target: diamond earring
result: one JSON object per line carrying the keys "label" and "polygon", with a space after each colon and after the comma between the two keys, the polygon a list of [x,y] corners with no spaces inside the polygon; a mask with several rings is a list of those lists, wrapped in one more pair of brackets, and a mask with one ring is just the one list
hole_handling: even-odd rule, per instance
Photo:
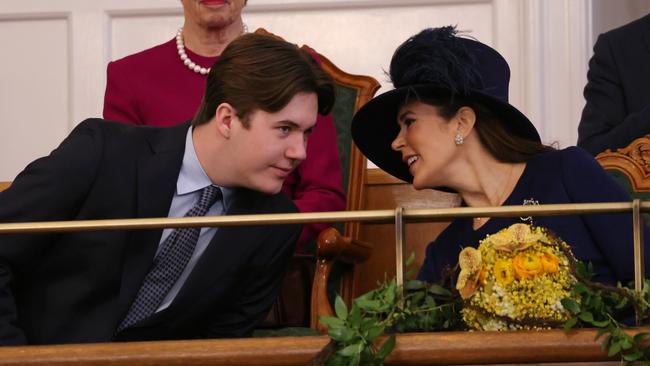
{"label": "diamond earring", "polygon": [[455,136],[454,141],[456,145],[462,145],[464,143],[464,139],[462,135],[458,132],[457,133]]}

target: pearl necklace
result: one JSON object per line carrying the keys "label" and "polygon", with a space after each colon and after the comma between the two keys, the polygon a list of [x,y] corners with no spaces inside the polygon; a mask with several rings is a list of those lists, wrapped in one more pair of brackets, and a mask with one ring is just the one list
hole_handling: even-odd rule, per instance
{"label": "pearl necklace", "polygon": [[[182,62],[191,70],[202,75],[207,75],[212,68],[208,68],[202,67],[191,60],[187,55],[185,50],[184,41],[182,35],[183,28],[182,27],[177,30],[176,36],[176,42],[178,54]],[[247,25],[242,23],[242,34],[248,33]]]}
{"label": "pearl necklace", "polygon": [[200,73],[202,75],[207,75],[211,68],[202,67],[191,60],[187,55],[185,49],[182,33],[183,28],[179,28],[176,35],[176,42],[178,54],[181,60],[188,68],[196,73]]}

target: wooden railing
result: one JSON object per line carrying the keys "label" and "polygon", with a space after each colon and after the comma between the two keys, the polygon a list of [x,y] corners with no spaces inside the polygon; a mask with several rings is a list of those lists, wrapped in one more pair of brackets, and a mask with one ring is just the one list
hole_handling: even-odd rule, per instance
{"label": "wooden railing", "polygon": [[[59,366],[92,366],[96,365],[139,366],[183,365],[189,366],[226,365],[257,366],[261,365],[278,366],[305,365],[330,340],[324,336],[259,338],[245,339],[144,342],[11,347],[0,347],[0,365]],[[568,364],[605,362],[615,364],[620,364],[609,359],[594,339],[596,331],[588,329],[579,329],[568,333],[558,330],[502,332],[466,332],[414,333],[398,335],[395,349],[387,360],[386,365],[445,365],[486,364],[528,364],[559,363]]]}
{"label": "wooden railing", "polygon": [[[242,339],[86,344],[39,346],[0,347],[0,365],[120,365],[131,366],[154,365],[304,365],[329,341],[326,336]],[[577,364],[609,361],[606,354],[602,352],[594,330],[580,329],[566,333],[560,330],[504,332],[447,332],[398,335],[396,348],[388,359],[386,365],[402,365],[552,363]],[[561,215],[612,212],[633,212],[636,247],[642,245],[638,239],[642,228],[639,213],[650,211],[650,202],[630,202],[521,206],[508,206],[488,208],[409,209],[296,214],[259,215],[214,217],[107,220],[0,224],[0,234],[13,233],[104,229],[108,230],[141,229],[159,227],[224,226],[305,222],[395,222],[398,227],[407,222],[446,220],[452,217],[483,216]],[[640,261],[634,270],[641,273],[644,264]]]}

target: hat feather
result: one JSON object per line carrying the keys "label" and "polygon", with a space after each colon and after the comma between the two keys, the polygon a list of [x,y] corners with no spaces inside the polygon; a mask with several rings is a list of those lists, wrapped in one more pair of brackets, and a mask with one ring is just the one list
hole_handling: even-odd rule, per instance
{"label": "hat feather", "polygon": [[442,89],[448,89],[454,94],[467,95],[472,88],[482,84],[480,74],[477,70],[475,58],[467,49],[465,43],[457,36],[457,29],[453,26],[426,29],[408,39],[396,50],[391,61],[390,70],[390,78],[395,88],[406,86],[422,84],[433,84],[438,86]]}

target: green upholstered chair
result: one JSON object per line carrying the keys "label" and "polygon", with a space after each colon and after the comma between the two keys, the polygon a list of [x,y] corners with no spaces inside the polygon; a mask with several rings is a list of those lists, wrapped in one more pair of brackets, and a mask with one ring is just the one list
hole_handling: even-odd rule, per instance
{"label": "green upholstered chair", "polygon": [[[332,315],[331,299],[328,295],[328,286],[333,287],[330,278],[333,268],[338,268],[336,288],[335,292],[339,293],[349,302],[352,290],[352,274],[351,265],[364,260],[370,255],[371,247],[367,244],[357,241],[359,230],[359,223],[348,223],[335,229],[331,228],[321,233],[317,241],[314,255],[296,255],[281,289],[279,298],[265,322],[284,329],[279,335],[294,335],[293,330],[286,327],[308,327],[325,331],[318,323],[318,317],[324,315]],[[337,142],[341,164],[343,191],[347,193],[347,210],[360,210],[362,203],[362,197],[366,164],[366,159],[352,142],[350,127],[353,115],[360,107],[372,98],[380,86],[374,78],[362,75],[352,75],[341,70],[326,57],[304,44],[302,49],[319,56],[322,69],[335,81],[336,91],[336,100],[332,112],[337,134]],[[255,33],[276,36],[263,29],[258,29]],[[349,263],[347,266],[335,267],[336,262]],[[305,290],[301,284],[312,284]],[[307,309],[301,310],[307,301]],[[342,230],[345,238],[338,233]]]}
{"label": "green upholstered chair", "polygon": [[[650,200],[650,134],[635,140],[628,146],[617,150],[613,152],[608,150],[597,155],[596,159],[606,171],[612,175],[617,181],[623,185],[633,198],[637,198],[645,200]],[[650,214],[644,214],[644,218],[647,225],[650,225]]]}

